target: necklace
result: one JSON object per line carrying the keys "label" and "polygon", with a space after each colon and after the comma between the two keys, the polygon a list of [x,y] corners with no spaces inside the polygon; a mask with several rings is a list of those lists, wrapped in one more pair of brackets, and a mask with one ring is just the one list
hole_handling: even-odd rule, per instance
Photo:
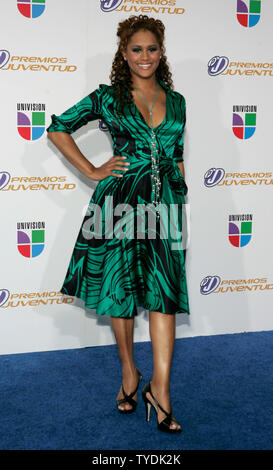
{"label": "necklace", "polygon": [[157,217],[159,217],[159,206],[158,208],[161,183],[159,175],[159,157],[158,153],[156,137],[153,125],[152,116],[152,111],[155,103],[158,96],[159,90],[159,83],[157,83],[157,88],[153,102],[150,109],[147,103],[139,94],[135,89],[136,93],[146,106],[148,109],[150,114],[151,128],[150,127],[151,134],[151,141],[150,145],[151,149],[151,168],[152,190],[152,202],[155,207]]}

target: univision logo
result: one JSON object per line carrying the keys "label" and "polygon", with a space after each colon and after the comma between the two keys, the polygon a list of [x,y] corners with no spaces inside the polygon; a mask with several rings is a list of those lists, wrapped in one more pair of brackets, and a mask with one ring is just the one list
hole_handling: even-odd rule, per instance
{"label": "univision logo", "polygon": [[[21,137],[26,140],[36,140],[40,138],[44,134],[45,128],[45,104],[25,103],[17,103],[17,126],[18,132]],[[25,111],[26,110],[31,112],[26,113],[21,111]]]}
{"label": "univision logo", "polygon": [[[252,214],[244,214],[240,215],[229,215],[228,236],[230,243],[235,247],[241,247],[245,246],[250,242],[252,234],[252,218],[253,218]],[[240,222],[235,223],[238,219]]]}
{"label": "univision logo", "polygon": [[41,16],[45,9],[45,0],[17,0],[17,7],[20,13],[24,16],[28,18],[36,18],[40,16]]}
{"label": "univision logo", "polygon": [[247,27],[252,27],[256,25],[258,23],[260,19],[261,5],[261,0],[248,0],[249,9],[245,1],[239,0],[237,0],[237,17],[238,21],[242,26]]}
{"label": "univision logo", "polygon": [[36,257],[40,255],[44,249],[45,243],[44,244],[45,236],[45,222],[17,222],[17,247],[20,254],[25,257],[30,258]]}
{"label": "univision logo", "polygon": [[242,106],[238,105],[234,105],[233,108],[232,126],[233,132],[236,137],[240,139],[248,139],[254,135],[256,128],[256,121],[257,105],[248,105]]}
{"label": "univision logo", "polygon": [[228,66],[229,64],[229,60],[227,57],[223,56],[215,56],[209,60],[208,65],[208,74],[211,76],[215,76],[220,74],[224,72]]}

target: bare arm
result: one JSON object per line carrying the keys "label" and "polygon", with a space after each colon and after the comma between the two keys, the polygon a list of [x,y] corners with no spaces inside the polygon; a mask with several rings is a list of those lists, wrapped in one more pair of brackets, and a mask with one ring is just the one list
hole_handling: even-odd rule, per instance
{"label": "bare arm", "polygon": [[48,132],[48,137],[68,160],[81,172],[88,177],[91,178],[95,170],[95,166],[90,163],[82,153],[71,135],[65,132]]}
{"label": "bare arm", "polygon": [[126,159],[126,156],[116,156],[112,157],[105,163],[99,167],[96,167],[90,163],[88,159],[83,155],[73,138],[69,133],[57,131],[48,131],[48,137],[68,160],[81,172],[89,178],[96,180],[101,180],[109,176],[123,177],[123,175],[118,173],[114,173],[113,170],[127,170],[129,169],[124,167],[130,164],[127,162],[120,161],[120,159]]}
{"label": "bare arm", "polygon": [[184,164],[182,160],[181,162],[177,162],[177,164],[181,172],[184,179],[185,179],[185,173]]}

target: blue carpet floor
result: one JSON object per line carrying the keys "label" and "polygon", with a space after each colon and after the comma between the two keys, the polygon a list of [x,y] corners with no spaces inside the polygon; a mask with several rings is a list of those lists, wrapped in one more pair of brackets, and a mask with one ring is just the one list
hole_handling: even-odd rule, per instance
{"label": "blue carpet floor", "polygon": [[[140,449],[176,450],[191,449],[215,450],[220,449],[273,449],[273,331],[197,337],[176,340],[171,377],[171,396],[174,414],[184,429],[180,435],[168,435],[157,430],[155,413],[151,409],[151,422],[145,422],[145,409],[140,392],[137,397],[139,402],[136,412],[131,415],[121,415],[116,411],[115,399],[121,384],[120,364],[116,345],[111,346],[35,353],[4,355],[0,356],[0,449],[95,449],[99,450]],[[135,354],[136,364],[143,373],[142,387],[152,376],[152,350],[150,342],[135,343]]]}

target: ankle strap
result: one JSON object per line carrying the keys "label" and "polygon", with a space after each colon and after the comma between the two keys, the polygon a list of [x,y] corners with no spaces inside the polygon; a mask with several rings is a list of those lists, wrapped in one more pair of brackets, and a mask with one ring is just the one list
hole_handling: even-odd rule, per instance
{"label": "ankle strap", "polygon": [[156,404],[160,409],[161,411],[165,413],[168,418],[172,417],[172,408],[171,411],[169,413],[165,411],[156,399],[152,393],[151,388],[151,382],[149,382],[149,391],[152,397]]}
{"label": "ankle strap", "polygon": [[126,399],[126,401],[129,401],[134,396],[138,389],[138,385],[136,388],[133,392],[128,395],[126,393],[124,389],[123,384],[122,385],[122,391],[124,395],[124,396]]}
{"label": "ankle strap", "polygon": [[134,396],[137,391],[139,387],[140,378],[142,374],[141,373],[139,370],[139,369],[136,368],[139,376],[137,385],[134,391],[128,395],[126,393],[124,389],[123,384],[122,385],[122,390],[124,397],[124,401],[128,401],[132,406],[135,401],[132,397]]}

